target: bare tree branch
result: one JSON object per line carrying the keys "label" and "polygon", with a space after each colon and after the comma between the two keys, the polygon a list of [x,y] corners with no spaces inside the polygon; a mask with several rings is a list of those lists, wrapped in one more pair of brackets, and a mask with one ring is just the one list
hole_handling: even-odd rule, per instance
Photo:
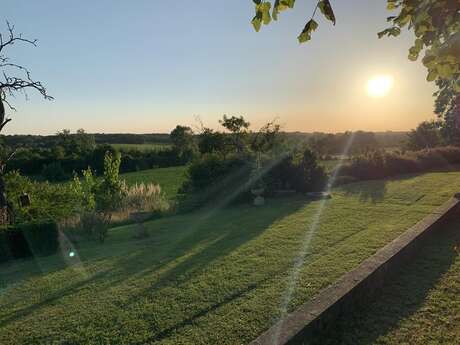
{"label": "bare tree branch", "polygon": [[0,70],[3,78],[0,82],[0,100],[2,111],[0,122],[0,132],[11,119],[6,119],[3,103],[7,104],[10,110],[16,110],[7,99],[9,97],[14,97],[18,93],[22,93],[27,100],[28,98],[27,90],[34,90],[41,94],[42,97],[48,100],[53,100],[53,97],[48,94],[46,89],[42,83],[33,79],[29,70],[25,67],[19,64],[10,61],[10,58],[5,53],[6,48],[11,46],[18,42],[29,44],[36,46],[38,41],[25,38],[20,34],[16,34],[14,30],[16,28],[7,21],[7,33],[5,36],[0,33]]}
{"label": "bare tree branch", "polygon": [[31,44],[36,47],[38,41],[37,40],[37,39],[32,40],[23,38],[22,34],[16,35],[14,33],[14,25],[9,25],[11,24],[7,21],[6,21],[8,33],[8,37],[4,42],[3,37],[3,36],[4,35],[0,34],[0,52],[1,54],[2,50],[8,46],[12,45],[17,41],[18,41]]}

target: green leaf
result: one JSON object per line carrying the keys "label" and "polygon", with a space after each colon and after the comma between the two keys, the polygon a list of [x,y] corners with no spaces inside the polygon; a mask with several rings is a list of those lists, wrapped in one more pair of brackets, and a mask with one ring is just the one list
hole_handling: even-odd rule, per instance
{"label": "green leaf", "polygon": [[309,21],[308,21],[301,33],[298,37],[299,43],[303,43],[307,41],[311,40],[311,33],[317,29],[318,25],[316,21],[312,19]]}
{"label": "green leaf", "polygon": [[261,19],[257,14],[253,19],[252,22],[251,22],[256,32],[259,32],[261,27],[262,20]]}
{"label": "green leaf", "polygon": [[396,0],[388,0],[387,7],[388,10],[393,10],[397,8]]}
{"label": "green leaf", "polygon": [[318,6],[325,18],[333,22],[334,26],[336,23],[336,19],[331,5],[329,1],[330,0],[321,0],[318,4]]}
{"label": "green leaf", "polygon": [[378,33],[378,38],[382,38],[384,36],[393,36],[395,37],[400,35],[401,31],[401,29],[397,27],[390,27],[392,28],[388,28]]}
{"label": "green leaf", "polygon": [[460,93],[460,80],[456,80],[458,81],[455,81],[453,85],[454,91]]}
{"label": "green leaf", "polygon": [[271,3],[269,2],[265,2],[260,5],[260,6],[262,14],[262,20],[265,25],[267,25],[270,23],[271,19],[270,11],[271,7]]}
{"label": "green leaf", "polygon": [[427,81],[430,82],[435,80],[438,76],[438,74],[436,70],[430,70],[428,75],[427,77]]}
{"label": "green leaf", "polygon": [[295,0],[280,0],[280,11],[282,11],[288,8],[294,8]]}

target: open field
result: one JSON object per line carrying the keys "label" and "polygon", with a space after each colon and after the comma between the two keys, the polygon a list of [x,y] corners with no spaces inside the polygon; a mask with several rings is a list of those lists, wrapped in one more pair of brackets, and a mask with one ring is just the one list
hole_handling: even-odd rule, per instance
{"label": "open field", "polygon": [[408,344],[414,345],[437,344],[460,344],[460,220],[456,220],[447,225],[438,234],[435,241],[426,244],[416,260],[402,269],[389,285],[385,287],[377,300],[369,305],[364,310],[358,311],[351,317],[335,325],[336,334],[330,332],[327,336],[316,340],[313,344],[330,345],[348,345],[371,344],[393,345]]}
{"label": "open field", "polygon": [[[246,205],[208,210],[147,222],[151,237],[142,241],[132,239],[133,225],[112,229],[105,245],[81,244],[73,258],[68,257],[68,250],[63,251],[63,258],[56,256],[0,265],[0,343],[17,344],[31,343],[138,344],[246,344],[276,321],[288,285],[291,269],[303,244],[307,241],[307,254],[298,276],[299,280],[289,304],[290,310],[314,296],[318,291],[336,280],[447,200],[460,184],[460,172],[449,172],[351,184],[333,189],[333,199],[322,201],[310,201],[301,196],[268,200],[266,207],[256,208]],[[310,227],[320,211],[318,227]]]}
{"label": "open field", "polygon": [[121,175],[121,178],[125,180],[128,185],[132,185],[136,183],[152,183],[159,184],[166,195],[168,199],[175,199],[178,191],[184,181],[187,168],[186,166],[178,166],[180,167],[159,168],[127,173]]}
{"label": "open field", "polygon": [[168,144],[156,143],[148,143],[146,144],[111,144],[111,146],[118,149],[129,150],[152,151],[158,151],[167,149],[171,147],[172,146]]}

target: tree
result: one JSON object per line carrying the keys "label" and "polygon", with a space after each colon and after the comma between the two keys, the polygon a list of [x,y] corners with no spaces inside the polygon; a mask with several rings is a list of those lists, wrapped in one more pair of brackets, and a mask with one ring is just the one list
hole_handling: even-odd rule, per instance
{"label": "tree", "polygon": [[93,152],[96,146],[94,135],[86,133],[83,129],[78,129],[76,133],[73,135],[69,129],[64,129],[61,131],[57,132],[57,145],[61,146],[64,150],[67,157],[80,158]]}
{"label": "tree", "polygon": [[204,127],[199,135],[198,146],[200,153],[204,154],[209,153],[218,153],[225,156],[227,152],[226,138],[224,134],[213,130],[209,128]]}
{"label": "tree", "polygon": [[[32,40],[24,38],[21,34],[16,34],[13,26],[7,22],[7,31],[6,35],[0,34],[0,68],[2,76],[0,80],[0,133],[6,125],[12,119],[7,117],[4,103],[8,106],[9,110],[16,110],[9,101],[9,97],[13,97],[17,94],[22,94],[26,97],[29,90],[37,91],[42,97],[48,100],[53,99],[47,92],[42,83],[33,79],[30,72],[27,68],[12,61],[7,54],[8,49],[18,43],[29,44],[33,46],[37,46],[37,40]],[[13,157],[15,152],[13,150],[0,158],[0,224],[5,224],[11,222],[11,208],[8,202],[5,190],[5,186],[4,175],[7,162]]]}
{"label": "tree", "polygon": [[440,125],[442,125],[437,121],[425,121],[420,124],[408,134],[408,140],[407,145],[408,149],[413,150],[420,150],[428,148],[432,148],[441,145]]}
{"label": "tree", "polygon": [[[379,38],[386,36],[395,37],[400,35],[402,29],[407,28],[415,33],[414,45],[409,49],[408,59],[415,62],[423,51],[422,61],[428,72],[427,81],[436,81],[439,90],[434,95],[436,99],[436,113],[446,121],[455,121],[458,129],[460,125],[460,5],[458,0],[387,0],[387,8],[391,11],[396,11],[395,15],[390,16],[386,19],[392,26],[378,33]],[[272,1],[254,0],[256,14],[252,21],[255,30],[259,31],[262,24],[268,25],[272,19],[277,20],[281,11],[294,8],[295,0],[275,0],[272,8]],[[298,38],[300,43],[310,40],[313,32],[318,28],[318,24],[315,20],[315,16],[319,9],[325,18],[335,24],[336,20],[332,7],[329,0],[318,0],[312,14]]]}
{"label": "tree", "polygon": [[232,142],[238,152],[243,152],[245,147],[244,142],[244,138],[250,125],[250,123],[246,121],[243,116],[237,117],[233,116],[229,117],[226,115],[224,115],[222,120],[219,120],[219,122],[223,127],[229,131],[231,136]]}
{"label": "tree", "polygon": [[185,161],[189,161],[193,157],[196,147],[193,130],[190,127],[186,126],[177,125],[174,130],[172,130],[170,134],[170,138],[173,144],[174,148],[179,154],[181,158]]}
{"label": "tree", "polygon": [[173,144],[177,149],[181,150],[188,147],[193,139],[193,132],[191,128],[187,126],[184,126],[178,125],[171,131],[170,136],[171,140]]}
{"label": "tree", "polygon": [[256,152],[260,153],[267,152],[273,149],[276,145],[278,143],[281,126],[274,121],[271,121],[266,124],[257,132],[253,135],[251,143],[251,148]]}

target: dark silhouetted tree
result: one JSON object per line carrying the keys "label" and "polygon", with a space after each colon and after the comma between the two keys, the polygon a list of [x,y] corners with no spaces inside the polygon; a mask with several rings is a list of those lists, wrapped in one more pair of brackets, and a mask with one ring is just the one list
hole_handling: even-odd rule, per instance
{"label": "dark silhouetted tree", "polygon": [[412,130],[408,135],[407,147],[411,150],[420,150],[424,149],[431,148],[441,145],[442,142],[440,130],[441,122],[433,121],[425,121],[418,125],[416,129]]}
{"label": "dark silhouetted tree", "polygon": [[[16,110],[10,102],[10,98],[22,93],[27,99],[27,92],[30,90],[36,91],[47,100],[53,99],[47,92],[42,83],[33,79],[30,72],[27,68],[12,61],[8,54],[8,50],[16,44],[26,44],[36,46],[38,40],[31,40],[23,37],[22,34],[15,34],[14,27],[7,22],[7,34],[0,34],[0,67],[1,71],[0,88],[0,133],[11,120],[11,118],[7,117],[7,110],[5,104],[10,111]],[[1,150],[5,153],[0,159],[0,224],[5,224],[11,221],[12,215],[5,191],[4,173],[7,162],[12,158],[15,152],[4,152],[7,150]]]}

